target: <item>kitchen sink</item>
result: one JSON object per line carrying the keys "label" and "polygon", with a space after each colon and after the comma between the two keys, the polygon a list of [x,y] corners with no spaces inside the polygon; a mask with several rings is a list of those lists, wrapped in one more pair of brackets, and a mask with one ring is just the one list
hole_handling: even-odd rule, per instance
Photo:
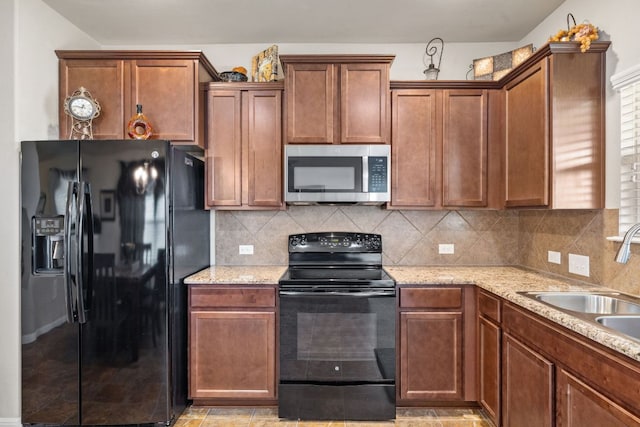
{"label": "kitchen sink", "polygon": [[600,316],[596,318],[596,322],[606,327],[634,338],[640,341],[640,316],[636,315],[637,316]]}
{"label": "kitchen sink", "polygon": [[640,298],[613,291],[525,291],[517,293],[594,324],[601,327],[605,327],[615,332],[640,341]]}
{"label": "kitchen sink", "polygon": [[594,314],[640,314],[640,302],[632,302],[627,299],[631,297],[622,296],[616,293],[607,294],[593,293],[557,292],[542,292],[534,294],[535,299],[545,303],[559,308],[576,312]]}

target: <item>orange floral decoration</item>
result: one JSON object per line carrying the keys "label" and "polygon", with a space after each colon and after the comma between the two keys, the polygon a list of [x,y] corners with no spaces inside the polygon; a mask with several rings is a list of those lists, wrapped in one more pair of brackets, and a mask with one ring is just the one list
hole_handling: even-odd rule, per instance
{"label": "orange floral decoration", "polygon": [[551,42],[578,41],[581,43],[581,52],[585,52],[590,48],[591,40],[597,40],[599,36],[597,27],[589,23],[582,23],[574,26],[569,30],[561,30],[553,36],[550,37],[548,41]]}

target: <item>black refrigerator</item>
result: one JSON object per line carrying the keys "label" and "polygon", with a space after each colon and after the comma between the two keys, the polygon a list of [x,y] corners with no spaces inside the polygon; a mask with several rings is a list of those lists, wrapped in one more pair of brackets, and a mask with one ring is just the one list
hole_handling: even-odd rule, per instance
{"label": "black refrigerator", "polygon": [[185,407],[187,402],[187,326],[185,277],[209,265],[209,212],[204,210],[204,168],[201,160],[170,145],[169,141],[26,141],[21,143],[21,245],[22,424],[82,425],[172,424]]}

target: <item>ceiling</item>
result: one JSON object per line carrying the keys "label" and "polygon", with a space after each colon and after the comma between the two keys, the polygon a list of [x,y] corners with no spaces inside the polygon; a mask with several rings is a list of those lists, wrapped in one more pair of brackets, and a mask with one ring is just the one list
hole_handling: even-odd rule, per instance
{"label": "ceiling", "polygon": [[504,42],[519,41],[561,4],[564,0],[328,0],[321,1],[299,0],[42,0],[102,45],[224,44],[247,43],[424,43],[434,37],[441,37],[447,42]]}

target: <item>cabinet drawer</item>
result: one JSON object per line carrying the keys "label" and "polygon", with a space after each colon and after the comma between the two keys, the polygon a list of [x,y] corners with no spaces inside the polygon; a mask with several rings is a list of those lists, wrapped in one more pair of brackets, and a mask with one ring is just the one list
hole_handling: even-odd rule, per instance
{"label": "cabinet drawer", "polygon": [[270,287],[260,288],[238,287],[190,287],[190,308],[215,308],[226,307],[230,308],[245,307],[275,307],[276,296],[275,293],[275,288]]}
{"label": "cabinet drawer", "polygon": [[454,288],[435,287],[431,288],[400,288],[400,308],[418,308],[437,309],[458,308],[462,308],[462,288]]}
{"label": "cabinet drawer", "polygon": [[481,315],[498,323],[500,323],[501,319],[501,305],[499,299],[481,290],[478,295],[478,310]]}

